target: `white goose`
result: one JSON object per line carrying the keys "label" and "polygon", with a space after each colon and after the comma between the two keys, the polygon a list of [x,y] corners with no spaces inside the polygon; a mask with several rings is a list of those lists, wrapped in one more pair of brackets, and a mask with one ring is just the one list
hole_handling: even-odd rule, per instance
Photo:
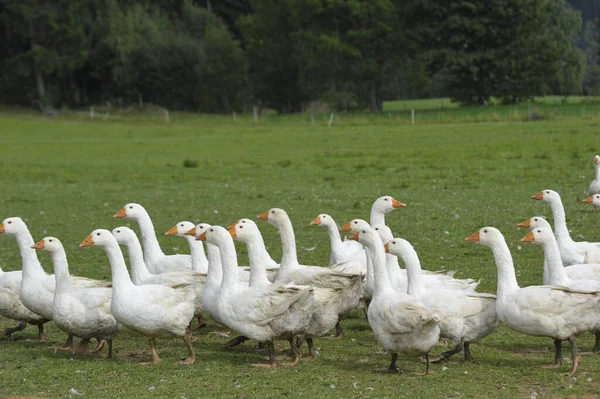
{"label": "white goose", "polygon": [[586,263],[600,263],[600,243],[582,242],[576,242],[571,239],[567,226],[564,208],[560,196],[556,191],[550,190],[544,190],[531,197],[536,200],[540,200],[549,204],[554,218],[554,233],[559,245],[562,260],[564,266]]}
{"label": "white goose", "polygon": [[44,337],[44,328],[43,324],[49,320],[40,315],[34,313],[25,307],[20,300],[20,288],[22,277],[22,271],[14,271],[4,272],[0,267],[0,315],[20,322],[16,327],[7,328],[0,331],[0,335],[6,335],[10,337],[13,333],[26,329],[27,323],[38,326],[38,338]]}
{"label": "white goose", "polygon": [[464,359],[468,361],[473,360],[470,349],[470,344],[478,342],[496,329],[498,322],[496,311],[495,295],[470,292],[439,286],[425,286],[422,276],[420,263],[417,253],[409,242],[400,238],[394,238],[385,244],[385,250],[401,258],[405,264],[408,276],[408,295],[418,298],[424,305],[438,314],[440,318],[440,336],[448,339],[454,344],[454,348],[441,354],[438,359],[444,360],[464,349]]}
{"label": "white goose", "polygon": [[492,227],[485,227],[465,239],[483,244],[491,248],[493,253],[498,271],[498,283],[496,307],[499,318],[509,327],[517,331],[528,335],[549,337],[553,339],[555,344],[555,367],[562,363],[561,342],[568,339],[572,347],[571,355],[573,362],[569,375],[573,375],[577,369],[581,358],[578,354],[574,335],[584,332],[597,330],[600,326],[600,316],[598,312],[600,305],[600,294],[594,293],[583,293],[556,286],[531,286],[520,288],[516,279],[511,253],[500,231]]}
{"label": "white goose", "polygon": [[142,205],[134,203],[128,203],[121,210],[114,215],[115,218],[124,218],[136,220],[140,228],[144,251],[144,260],[150,272],[156,274],[171,271],[190,271],[192,268],[192,259],[190,255],[177,254],[175,255],[165,255],[161,248],[157,239],[153,224],[149,215]]}
{"label": "white goose", "polygon": [[337,225],[332,217],[326,214],[319,214],[310,224],[323,227],[326,231],[329,237],[331,245],[331,255],[329,261],[329,265],[335,265],[344,262],[353,262],[357,266],[351,270],[353,272],[366,273],[366,254],[364,248],[358,242],[351,240],[346,240],[342,241],[340,235]]}
{"label": "white goose", "polygon": [[112,296],[112,289],[108,287],[74,288],[68,265],[66,253],[60,240],[54,237],[46,237],[31,247],[31,248],[49,252],[54,266],[56,286],[54,295],[53,310],[53,320],[59,328],[68,333],[81,338],[81,342],[76,351],[87,353],[89,341],[93,338],[97,339],[99,343],[98,347],[93,352],[97,352],[101,350],[106,342],[108,342],[108,358],[112,358],[112,342],[120,327],[111,313],[110,308]]}
{"label": "white goose", "polygon": [[[600,293],[600,280],[571,278],[567,273],[567,270],[576,267],[574,266],[563,267],[557,242],[550,227],[538,227],[532,229],[521,241],[531,243],[542,246],[544,251],[544,285],[553,285],[566,287],[573,290],[588,292],[595,292]],[[600,331],[595,331],[595,344],[592,352],[600,352]],[[595,266],[594,265],[578,265],[583,267],[590,266]],[[600,265],[595,265],[599,270]]]}
{"label": "white goose", "polygon": [[190,252],[192,260],[192,270],[198,272],[207,273],[208,262],[202,242],[197,240],[193,237],[185,234],[185,232],[195,227],[194,223],[187,221],[182,221],[175,225],[164,234],[167,235],[172,235],[185,238],[190,248]]}
{"label": "white goose", "polygon": [[219,226],[213,226],[199,236],[199,238],[219,247],[223,271],[223,275],[218,300],[218,314],[222,321],[229,327],[254,340],[266,343],[269,351],[269,364],[260,364],[256,366],[273,367],[277,364],[274,353],[273,340],[288,340],[294,338],[296,329],[302,330],[306,328],[310,319],[301,316],[309,312],[312,301],[312,288],[307,286],[286,286],[279,284],[275,284],[268,287],[239,287],[237,258],[232,237],[227,230]]}
{"label": "white goose", "polygon": [[103,248],[110,261],[112,273],[112,293],[111,312],[118,322],[136,332],[149,338],[154,364],[162,362],[157,352],[155,338],[159,337],[166,338],[177,337],[182,339],[186,344],[189,356],[179,363],[186,364],[194,364],[196,357],[191,341],[192,335],[188,326],[194,314],[194,305],[195,293],[192,286],[182,286],[175,288],[155,284],[136,285],[132,282],[126,267],[124,258],[115,237],[108,230],[96,229],[80,245],[80,247],[99,246]]}
{"label": "white goose", "polygon": [[[574,264],[563,268],[566,276],[570,279],[581,280],[585,279],[596,280],[600,280],[600,264]],[[532,229],[541,228],[549,229],[552,233],[552,228],[547,220],[540,216],[535,216],[517,225],[519,227]],[[546,285],[563,285],[551,279],[552,272],[548,270],[548,264],[546,256],[544,259],[543,284]],[[561,261],[561,268],[562,266],[562,261],[560,256],[558,257],[559,261]],[[560,246],[559,248],[559,255],[560,255]]]}
{"label": "white goose", "polygon": [[[25,307],[34,313],[41,316],[47,320],[52,320],[52,316],[55,286],[55,276],[46,274],[37,257],[36,250],[31,248],[35,243],[26,225],[22,219],[18,217],[12,217],[4,220],[0,226],[0,233],[15,237],[19,249],[22,260],[22,276],[20,288],[20,300]],[[73,284],[75,288],[109,286],[111,283],[80,277],[73,277]],[[72,344],[72,335],[69,335],[63,349],[70,349]],[[45,339],[44,331],[40,329],[40,338]]]}
{"label": "white goose", "polygon": [[599,210],[600,208],[600,194],[596,194],[592,195],[583,200],[583,202],[588,203],[593,205],[595,210]]}
{"label": "white goose", "polygon": [[376,338],[383,347],[391,353],[391,362],[388,369],[391,372],[397,372],[396,365],[398,353],[413,357],[425,355],[426,359],[426,370],[424,374],[430,374],[429,353],[439,340],[440,330],[438,324],[440,320],[436,312],[422,305],[418,299],[405,293],[400,293],[392,286],[386,269],[384,248],[379,237],[375,231],[368,227],[358,231],[349,239],[354,239],[370,249],[374,271],[374,290],[368,310],[368,320]]}
{"label": "white goose", "polygon": [[[267,221],[278,229],[282,243],[283,253],[280,267],[278,271],[276,281],[282,283],[292,283],[330,289],[339,289],[344,299],[338,303],[339,308],[335,309],[340,316],[348,313],[359,306],[364,295],[363,280],[363,274],[352,274],[325,267],[300,265],[297,258],[295,235],[292,224],[286,212],[279,208],[273,208],[258,216],[258,219]],[[336,336],[341,337],[343,333],[339,323],[336,327]]]}
{"label": "white goose", "polygon": [[600,194],[600,155],[595,155],[594,158],[595,174],[595,178],[591,183],[587,191],[587,195],[589,195]]}
{"label": "white goose", "polygon": [[[280,268],[280,264],[273,260],[266,248],[266,245],[261,250],[261,256],[267,257],[267,270],[269,271]],[[237,223],[243,224],[248,223],[253,224],[257,224],[250,219],[243,218],[228,226],[228,229],[233,226]],[[276,277],[276,270],[275,273],[269,272],[268,273],[269,280],[273,282]],[[249,270],[249,266],[248,268],[247,270]],[[241,268],[245,269],[244,267]],[[263,243],[264,245],[264,240]]]}
{"label": "white goose", "polygon": [[141,245],[134,231],[124,225],[111,230],[113,235],[119,244],[123,245],[127,248],[130,262],[131,276],[133,283],[137,285],[154,284],[162,285],[170,287],[175,287],[181,285],[189,285],[194,287],[196,296],[195,301],[195,315],[198,319],[198,329],[207,325],[202,315],[204,310],[202,304],[202,297],[206,280],[206,274],[192,271],[168,272],[157,274],[151,274],[148,270],[143,258],[143,253]]}

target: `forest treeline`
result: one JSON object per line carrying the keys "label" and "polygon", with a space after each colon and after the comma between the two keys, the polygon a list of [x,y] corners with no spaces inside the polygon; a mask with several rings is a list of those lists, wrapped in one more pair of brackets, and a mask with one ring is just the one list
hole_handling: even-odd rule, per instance
{"label": "forest treeline", "polygon": [[384,100],[445,96],[467,105],[484,104],[493,99],[504,102],[516,102],[541,94],[563,95],[582,94],[600,95],[600,79],[598,25],[598,0],[181,0],[0,0],[0,102],[44,108],[89,106],[95,104],[128,105],[150,103],[172,109],[211,112],[244,111],[256,106],[287,112],[305,111],[309,104],[322,103],[335,110],[382,109]]}

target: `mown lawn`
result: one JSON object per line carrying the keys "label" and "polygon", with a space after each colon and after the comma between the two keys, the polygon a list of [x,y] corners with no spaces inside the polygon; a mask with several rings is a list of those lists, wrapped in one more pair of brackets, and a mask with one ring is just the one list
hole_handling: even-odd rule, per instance
{"label": "mown lawn", "polygon": [[[529,198],[547,187],[561,192],[573,238],[600,241],[600,214],[580,202],[593,176],[592,157],[600,151],[598,113],[588,112],[586,117],[549,119],[535,122],[461,123],[459,114],[452,123],[407,124],[403,123],[361,124],[359,117],[353,124],[309,124],[304,117],[252,124],[249,119],[226,117],[173,117],[169,125],[158,119],[117,120],[97,118],[93,121],[72,115],[46,119],[23,112],[0,112],[0,141],[1,217],[20,216],[26,220],[36,241],[49,234],[62,239],[74,274],[109,280],[110,268],[100,248],[79,249],[78,244],[95,228],[113,228],[129,221],[111,218],[126,202],[140,202],[150,212],[165,253],[188,252],[184,240],[162,235],[179,220],[226,225],[242,217],[253,217],[272,207],[286,208],[295,226],[301,262],[324,265],[329,257],[327,235],[309,223],[320,213],[330,213],[340,225],[355,217],[368,218],[371,202],[381,195],[390,194],[409,206],[389,215],[387,220],[394,233],[413,242],[425,269],[456,269],[457,276],[481,279],[480,292],[495,292],[496,270],[489,248],[465,242],[464,238],[486,224],[502,230],[512,251],[521,285],[541,284],[542,249],[519,241],[526,233],[515,225],[534,215],[551,216],[549,207]],[[12,342],[0,337],[0,394],[21,394],[49,397],[76,397],[71,388],[89,398],[135,396],[184,398],[225,396],[236,397],[528,397],[559,397],[597,393],[600,389],[600,355],[586,355],[575,379],[564,376],[570,365],[557,370],[538,367],[553,360],[552,340],[523,336],[503,327],[472,348],[476,363],[464,363],[459,356],[434,367],[435,375],[424,377],[413,375],[424,368],[416,359],[400,358],[401,375],[389,375],[382,372],[390,360],[375,340],[359,310],[344,322],[346,339],[319,339],[320,358],[292,368],[256,369],[250,365],[265,356],[250,343],[229,350],[217,346],[227,338],[209,332],[224,330],[213,323],[196,335],[197,364],[187,367],[175,363],[186,352],[182,341],[159,340],[158,345],[164,364],[147,368],[137,363],[151,359],[147,340],[125,330],[115,340],[115,359],[107,361],[91,356],[77,356],[47,348],[66,336],[49,322],[49,343],[30,342],[38,330],[30,326]],[[21,268],[15,240],[0,236],[0,264],[5,271]],[[267,245],[276,260],[282,251],[275,228],[260,221]],[[590,333],[579,338],[580,349],[589,350],[594,343]],[[49,255],[39,254],[48,273],[52,270]],[[183,167],[185,159],[199,162],[196,168]],[[238,246],[241,263],[247,264],[244,247]],[[0,329],[14,324],[2,318]]]}

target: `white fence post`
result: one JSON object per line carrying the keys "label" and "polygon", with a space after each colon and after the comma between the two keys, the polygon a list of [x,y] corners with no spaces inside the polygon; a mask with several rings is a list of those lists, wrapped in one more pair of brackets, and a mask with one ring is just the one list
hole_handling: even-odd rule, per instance
{"label": "white fence post", "polygon": [[415,109],[412,109],[411,114],[411,124],[414,125],[415,121]]}
{"label": "white fence post", "polygon": [[334,113],[331,113],[328,124],[328,127],[331,127],[334,119]]}
{"label": "white fence post", "polygon": [[237,119],[237,115],[235,111],[234,110],[232,116],[233,114],[233,120],[236,121]]}
{"label": "white fence post", "polygon": [[169,123],[170,123],[169,111],[166,108],[164,111],[164,117],[166,122]]}
{"label": "white fence post", "polygon": [[90,108],[90,119],[93,120],[94,118],[94,108],[93,104]]}
{"label": "white fence post", "polygon": [[255,126],[257,123],[258,125],[258,119],[257,108],[255,105],[253,108],[253,118]]}

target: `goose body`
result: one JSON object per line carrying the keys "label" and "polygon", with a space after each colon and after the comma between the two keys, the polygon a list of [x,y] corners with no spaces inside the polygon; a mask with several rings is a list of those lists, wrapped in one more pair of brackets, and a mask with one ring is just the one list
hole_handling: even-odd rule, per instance
{"label": "goose body", "polygon": [[600,326],[600,316],[598,310],[600,306],[600,293],[584,293],[557,286],[531,286],[520,288],[517,282],[512,257],[502,234],[496,229],[492,227],[485,227],[467,238],[468,241],[478,242],[491,248],[498,271],[498,285],[496,307],[498,317],[509,327],[514,330],[528,335],[549,337],[555,341],[555,363],[563,362],[560,353],[560,343],[564,340],[570,340],[572,347],[572,353],[573,365],[570,374],[574,374],[577,369],[579,361],[575,344],[575,335],[583,332],[597,330]]}
{"label": "goose body", "polygon": [[131,272],[131,279],[135,285],[141,285],[154,284],[175,287],[181,285],[188,285],[195,288],[195,315],[198,316],[203,313],[202,297],[206,280],[206,274],[192,271],[170,272],[166,272],[158,274],[153,274],[149,272],[143,258],[142,248],[135,232],[128,227],[122,226],[112,230],[113,235],[119,244],[124,245],[128,250]]}
{"label": "goose body", "polygon": [[[239,282],[237,260],[233,239],[227,230],[219,226],[210,226],[199,238],[219,247],[219,251],[222,263],[223,275],[218,300],[218,315],[227,326],[249,338],[261,342],[268,343],[271,367],[276,364],[273,351],[272,341],[283,339],[287,340],[295,337],[295,328],[305,329],[309,322],[309,318],[295,318],[289,314],[304,314],[309,311],[312,301],[312,287],[275,284],[268,286],[250,287],[240,287]],[[298,324],[292,328],[284,323],[293,319],[298,319]]]}
{"label": "goose body", "polygon": [[99,342],[107,341],[109,345],[109,351],[108,358],[112,357],[112,339],[117,333],[120,326],[112,315],[110,309],[112,294],[112,289],[108,287],[74,288],[67,261],[66,253],[60,240],[54,237],[46,237],[32,247],[32,248],[49,252],[52,258],[55,274],[56,285],[53,304],[53,320],[63,331],[83,339],[80,348],[86,349],[90,339],[95,337]]}
{"label": "goose body", "polygon": [[591,183],[587,191],[587,195],[589,195],[600,194],[600,155],[595,155],[594,158],[595,174],[595,178]]}
{"label": "goose body", "polygon": [[553,215],[554,223],[554,233],[559,246],[562,261],[564,266],[587,263],[600,263],[600,243],[584,242],[576,242],[571,239],[567,226],[565,212],[560,196],[556,191],[550,190],[544,190],[531,197],[534,199],[540,200],[549,204]]}
{"label": "goose body", "polygon": [[469,344],[478,342],[496,329],[498,322],[496,311],[495,295],[483,294],[454,289],[443,286],[426,286],[423,281],[419,259],[417,253],[409,242],[400,238],[394,238],[385,244],[386,250],[402,259],[405,264],[408,275],[408,294],[420,300],[423,305],[436,312],[440,319],[440,336],[451,340],[454,345],[453,349],[442,353],[439,359],[446,359],[464,349],[465,355],[465,360],[472,360]]}
{"label": "goose body", "polygon": [[168,338],[177,337],[183,339],[188,349],[189,356],[182,363],[187,364],[195,363],[195,355],[191,342],[191,333],[188,327],[194,314],[195,291],[193,287],[188,285],[179,286],[175,288],[155,284],[135,285],[132,281],[127,270],[124,258],[117,241],[110,231],[102,229],[96,229],[80,245],[80,247],[99,246],[103,248],[107,255],[111,264],[112,280],[112,291],[111,312],[118,322],[132,330],[149,338],[152,350],[154,364],[161,362],[156,347],[155,338]]}
{"label": "goose body", "polygon": [[157,239],[152,221],[148,213],[142,205],[134,203],[128,203],[121,210],[114,215],[114,217],[132,219],[138,223],[140,229],[144,251],[144,260],[149,271],[154,274],[173,271],[188,271],[192,270],[192,259],[191,255],[175,254],[177,255],[166,255],[162,250]]}
{"label": "goose body", "polygon": [[408,294],[399,292],[392,286],[386,269],[384,248],[378,235],[372,228],[366,227],[355,233],[351,238],[355,239],[369,249],[372,259],[372,265],[374,269],[374,290],[368,310],[368,321],[378,341],[385,349],[391,353],[392,359],[388,370],[395,371],[398,352],[411,357],[426,355],[427,363],[426,374],[429,374],[429,353],[439,340],[440,330],[438,324],[440,320],[436,312],[426,307],[416,298]]}

